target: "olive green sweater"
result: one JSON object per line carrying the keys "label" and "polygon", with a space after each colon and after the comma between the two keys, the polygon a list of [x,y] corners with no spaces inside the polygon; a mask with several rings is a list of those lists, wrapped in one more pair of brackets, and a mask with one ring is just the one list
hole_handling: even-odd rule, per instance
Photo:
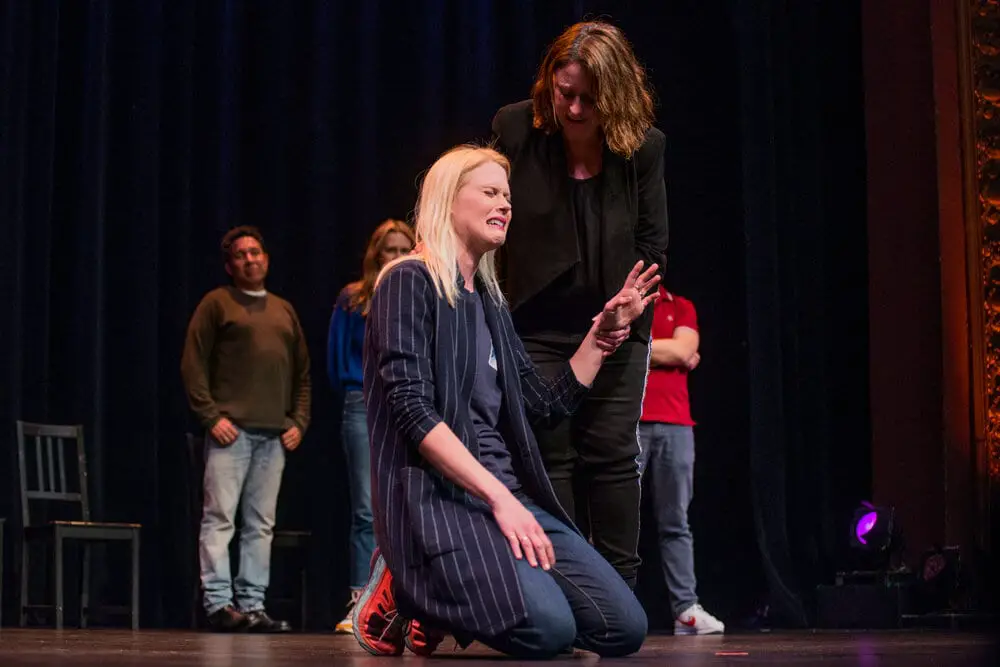
{"label": "olive green sweater", "polygon": [[211,428],[223,415],[242,428],[285,430],[296,424],[304,434],[309,423],[311,398],[310,361],[304,334],[295,311],[289,302],[269,293],[264,296],[253,296],[228,285],[209,292],[198,305],[189,324],[181,364],[181,371],[190,405],[205,428]]}

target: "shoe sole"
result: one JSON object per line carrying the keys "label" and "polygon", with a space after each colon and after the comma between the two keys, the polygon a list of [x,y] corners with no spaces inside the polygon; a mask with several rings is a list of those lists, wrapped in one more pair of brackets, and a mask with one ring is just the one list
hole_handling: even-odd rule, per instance
{"label": "shoe sole", "polygon": [[371,585],[371,581],[381,580],[385,570],[385,566],[384,559],[379,558],[376,560],[373,554],[373,562],[371,568],[369,581],[362,593],[352,613],[353,633],[360,646],[371,654],[377,656],[393,656],[402,654],[402,649],[397,653],[385,653],[370,645],[363,636],[360,630],[362,626],[360,616],[361,611],[370,600],[375,590]]}
{"label": "shoe sole", "polygon": [[674,636],[702,636],[714,634],[724,634],[724,630],[696,630],[686,626],[682,628],[674,627]]}
{"label": "shoe sole", "polygon": [[404,637],[404,644],[406,649],[418,656],[423,657],[429,657],[436,652],[437,648],[439,647],[442,640],[437,643],[434,647],[428,650],[418,650],[413,644],[409,630],[408,629]]}

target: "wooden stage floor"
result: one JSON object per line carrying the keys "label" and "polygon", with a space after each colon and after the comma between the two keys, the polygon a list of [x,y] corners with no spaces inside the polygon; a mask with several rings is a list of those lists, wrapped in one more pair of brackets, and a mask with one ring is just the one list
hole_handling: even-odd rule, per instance
{"label": "wooden stage floor", "polygon": [[[353,667],[386,666],[392,659],[372,657],[360,649],[352,637],[329,634],[293,634],[280,636],[228,635],[175,631],[64,630],[3,628],[0,632],[0,667],[12,667],[69,664],[82,667],[148,666],[255,667],[274,666],[341,665]],[[693,637],[651,636],[639,654],[628,658],[601,661],[594,655],[580,651],[555,661],[579,665],[601,662],[602,667],[614,665],[668,665],[673,667],[785,665],[835,667],[865,667],[982,666],[998,664],[994,637],[983,633],[913,630],[906,631],[840,632],[782,632],[728,635],[724,637]],[[410,664],[454,666],[473,663],[493,664],[499,656],[478,645],[459,652],[449,640],[434,658],[425,660],[407,653],[403,659]],[[517,661],[502,659],[504,665],[516,665]]]}

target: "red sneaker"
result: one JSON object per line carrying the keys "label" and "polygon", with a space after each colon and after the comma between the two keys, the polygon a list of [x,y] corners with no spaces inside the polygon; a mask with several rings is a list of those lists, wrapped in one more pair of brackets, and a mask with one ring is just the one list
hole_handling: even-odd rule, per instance
{"label": "red sneaker", "polygon": [[373,555],[369,580],[353,612],[353,632],[360,645],[371,654],[378,656],[400,656],[404,649],[404,621],[398,614],[395,601],[391,589],[392,577],[387,568],[384,560],[377,549]]}
{"label": "red sneaker", "polygon": [[446,636],[446,634],[422,624],[416,620],[411,620],[405,638],[405,644],[408,649],[415,654],[420,656],[427,657],[431,656]]}

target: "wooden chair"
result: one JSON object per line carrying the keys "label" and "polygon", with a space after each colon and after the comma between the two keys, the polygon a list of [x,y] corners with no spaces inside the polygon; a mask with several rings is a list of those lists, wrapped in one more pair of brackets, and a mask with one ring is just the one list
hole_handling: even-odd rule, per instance
{"label": "wooden chair", "polygon": [[[56,629],[62,629],[64,612],[63,551],[64,543],[70,541],[81,543],[83,556],[80,601],[80,626],[86,628],[90,611],[90,549],[93,543],[128,542],[131,548],[131,600],[129,606],[104,606],[93,609],[111,613],[126,613],[130,615],[132,630],[139,628],[139,571],[140,524],[96,522],[92,520],[88,498],[88,479],[82,426],[46,425],[17,421],[17,434],[21,505],[24,533],[22,543],[20,585],[20,625],[25,627],[29,610],[52,610]],[[52,555],[52,604],[29,604],[28,587],[30,571],[30,553],[29,544],[33,542],[46,544]],[[31,521],[32,509],[40,504],[53,508],[62,507],[78,517],[73,520],[51,520],[42,524]],[[66,456],[66,447],[76,447],[70,458]],[[75,464],[76,475],[71,474]]]}
{"label": "wooden chair", "polygon": [[[307,552],[312,531],[286,530],[273,530],[272,552],[279,549],[297,551],[302,561],[299,575],[299,593],[298,600],[274,597],[269,587],[268,596],[271,602],[290,603],[298,602],[300,629],[305,629],[307,622]],[[189,470],[189,503],[194,539],[193,553],[197,554],[203,506],[203,487],[205,460],[204,438],[189,432],[186,436]],[[192,591],[191,624],[192,629],[197,628],[202,594],[200,583],[196,583]]]}

